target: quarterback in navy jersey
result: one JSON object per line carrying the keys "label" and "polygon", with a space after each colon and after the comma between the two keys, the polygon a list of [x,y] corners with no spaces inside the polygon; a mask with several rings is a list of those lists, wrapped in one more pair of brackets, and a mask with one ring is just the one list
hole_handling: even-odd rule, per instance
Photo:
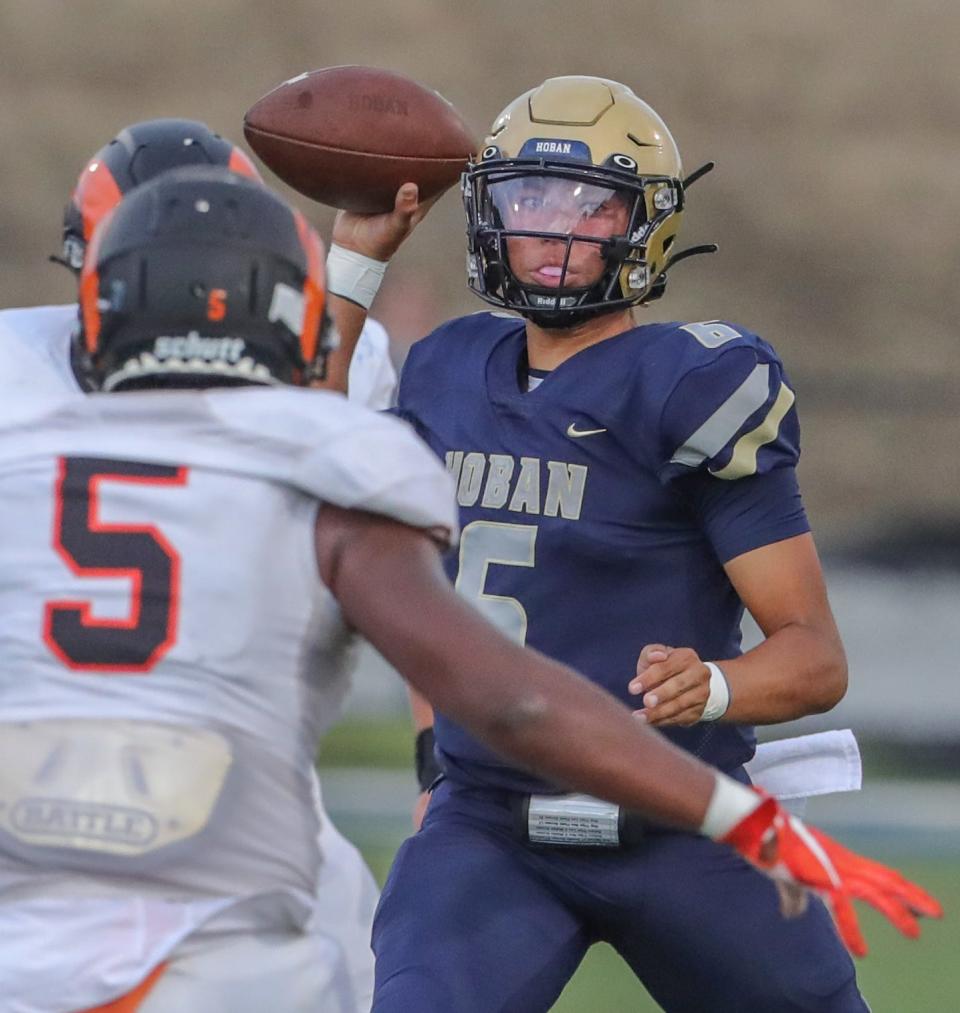
{"label": "quarterback in navy jersey", "polygon": [[[453,321],[413,347],[400,386],[399,410],[446,463],[456,482],[463,533],[459,552],[446,560],[449,575],[490,619],[521,641],[582,671],[626,704],[636,703],[628,688],[642,646],[652,643],[695,644],[703,658],[731,658],[739,654],[743,606],[722,565],[747,551],[809,531],[794,472],[800,444],[793,395],[774,350],[754,335],[726,324],[652,324],[634,328],[586,348],[550,372],[528,391],[524,322],[484,312]],[[502,763],[440,714],[435,732],[444,770],[458,780],[532,791],[552,790]],[[733,723],[701,723],[664,729],[681,746],[728,772],[751,758],[755,741],[751,727]]]}
{"label": "quarterback in navy jersey", "polygon": [[[846,663],[795,478],[800,436],[792,387],[773,348],[741,325],[717,321],[637,325],[633,308],[661,296],[669,268],[701,248],[679,250],[676,243],[688,186],[704,169],[684,177],[674,140],[658,115],[623,85],[596,77],[551,78],[506,107],[462,179],[468,238],[468,283],[476,294],[499,309],[449,322],[413,347],[402,374],[397,410],[445,462],[456,483],[463,537],[446,567],[459,592],[515,641],[572,665],[680,746],[744,783],[755,744],[753,728],[831,709],[846,690]],[[649,822],[504,763],[449,718],[414,700],[421,784],[432,788],[421,829],[400,848],[382,895],[372,934],[377,963],[374,1013],[536,1013],[550,1009],[592,942],[612,945],[667,1011],[864,1011],[853,964],[824,906],[815,898],[792,919],[782,917],[776,890],[714,843]],[[739,625],[746,607],[765,636],[759,646],[741,652]],[[383,262],[393,250],[369,245],[359,252]]]}

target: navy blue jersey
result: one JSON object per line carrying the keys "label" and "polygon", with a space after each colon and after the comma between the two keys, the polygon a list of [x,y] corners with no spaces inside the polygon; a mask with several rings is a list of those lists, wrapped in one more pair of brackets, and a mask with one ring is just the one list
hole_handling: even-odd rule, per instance
{"label": "navy blue jersey", "polygon": [[[641,647],[652,642],[695,648],[704,660],[729,658],[740,653],[741,603],[722,567],[726,561],[746,551],[808,531],[795,475],[800,440],[793,395],[774,349],[749,331],[723,323],[657,323],[638,327],[578,352],[527,392],[524,321],[482,312],[447,323],[412,348],[400,380],[399,411],[447,464],[457,483],[463,536],[445,564],[458,589],[507,635],[575,668],[629,706],[641,706],[627,691]],[[438,714],[435,734],[441,761],[453,779],[523,790],[550,790],[550,786],[504,764],[457,724]],[[663,731],[672,741],[722,769],[731,770],[753,756],[753,729],[723,722]]]}

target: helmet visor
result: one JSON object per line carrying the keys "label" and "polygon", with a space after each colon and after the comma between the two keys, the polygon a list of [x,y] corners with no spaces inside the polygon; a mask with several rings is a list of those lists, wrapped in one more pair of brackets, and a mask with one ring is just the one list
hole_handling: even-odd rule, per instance
{"label": "helmet visor", "polygon": [[624,191],[574,178],[524,174],[500,179],[491,179],[488,185],[488,198],[503,228],[508,231],[569,236],[577,235],[601,240],[627,233],[634,201],[633,196]]}

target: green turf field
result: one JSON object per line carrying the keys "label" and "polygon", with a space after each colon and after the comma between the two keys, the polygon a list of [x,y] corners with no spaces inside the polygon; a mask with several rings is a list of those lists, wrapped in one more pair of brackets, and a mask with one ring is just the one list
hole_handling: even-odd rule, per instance
{"label": "green turf field", "polygon": [[[940,854],[931,854],[928,844],[911,853],[908,837],[894,842],[878,842],[876,847],[856,842],[876,857],[895,865],[938,897],[948,913],[943,923],[924,923],[921,941],[904,940],[883,918],[858,906],[871,953],[857,965],[862,990],[874,1013],[958,1013],[960,1009],[960,926],[956,920],[960,911],[960,856],[952,843]],[[645,993],[616,954],[606,946],[594,947],[554,1008],[557,1013],[648,1013],[660,1009]],[[363,722],[349,722],[333,732],[325,747],[321,765],[336,765],[393,767],[410,764],[411,736],[405,718],[369,726]],[[364,854],[381,883],[402,834],[385,834],[377,843],[365,841]]]}

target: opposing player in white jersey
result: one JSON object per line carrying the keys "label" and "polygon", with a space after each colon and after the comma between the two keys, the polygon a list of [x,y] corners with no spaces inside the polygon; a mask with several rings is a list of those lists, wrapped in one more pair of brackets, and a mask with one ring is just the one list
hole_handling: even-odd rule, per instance
{"label": "opposing player in white jersey", "polygon": [[[260,181],[260,174],[243,150],[210,130],[205,124],[193,120],[162,118],[128,125],[89,159],[79,176],[64,213],[62,253],[54,259],[79,275],[86,246],[97,224],[131,189],[169,169],[192,164],[223,165],[240,174]],[[76,304],[0,309],[0,389],[17,389],[26,383],[36,390],[79,390],[79,379],[70,358],[70,336],[78,321]],[[368,319],[364,324],[349,364],[349,397],[365,406],[382,410],[392,404],[397,378],[390,354],[388,333],[378,321]]]}
{"label": "opposing player in white jersey", "polygon": [[[169,169],[192,164],[221,165],[260,182],[260,175],[242,150],[210,130],[204,123],[180,119],[157,119],[129,125],[88,160],[81,173],[64,211],[62,256],[55,258],[79,276],[86,247],[98,223],[130,190]],[[76,303],[0,310],[0,397],[27,390],[37,396],[83,390],[78,362],[74,362],[72,336],[79,322]],[[373,959],[369,944],[370,928],[378,896],[377,885],[357,849],[340,834],[324,810],[319,788],[317,793],[323,849],[326,855],[323,890],[336,889],[341,896],[338,915],[324,929],[336,935],[347,951],[359,1004],[368,1003],[373,991]],[[365,321],[349,366],[349,398],[374,410],[387,408],[392,403],[397,379],[390,355],[388,333],[376,320]]]}

